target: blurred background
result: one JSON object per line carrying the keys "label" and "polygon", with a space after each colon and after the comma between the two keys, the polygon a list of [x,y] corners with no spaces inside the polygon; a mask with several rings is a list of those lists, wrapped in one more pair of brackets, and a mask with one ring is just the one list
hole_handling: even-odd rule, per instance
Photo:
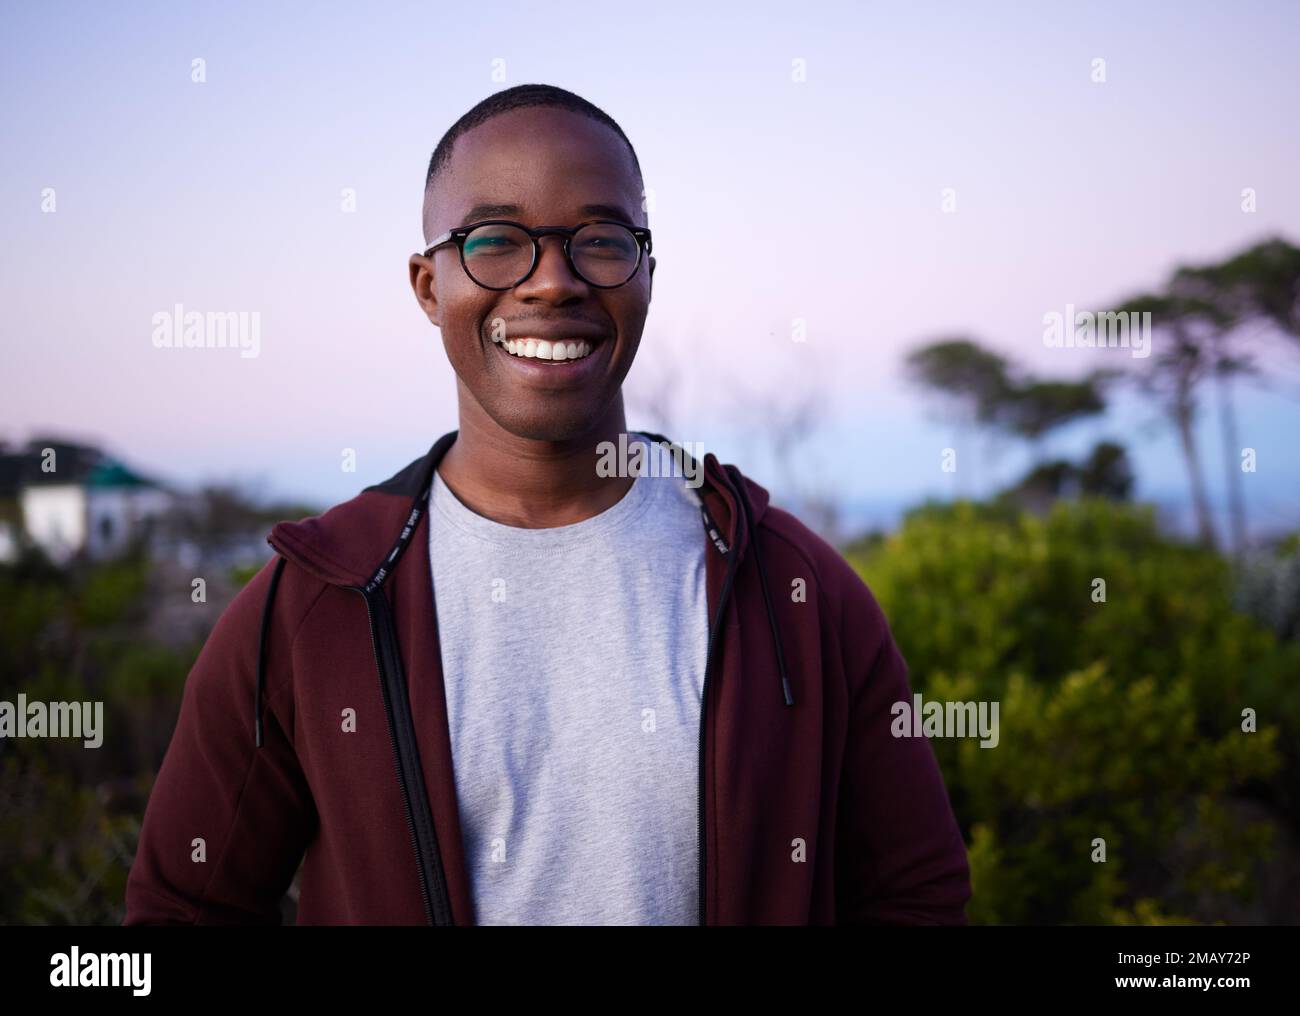
{"label": "blurred background", "polygon": [[[275,520],[312,515],[397,471],[456,425],[454,374],[407,286],[406,258],[421,245],[420,202],[428,155],[444,131],[480,98],[518,83],[543,82],[573,90],[615,117],[638,150],[658,265],[646,335],[626,388],[629,425],[698,444],[742,468],[844,552],[879,597],[923,696],[1001,703],[1001,742],[934,741],[973,860],[976,923],[1300,923],[1300,146],[1295,4],[1090,4],[1075,11],[933,4],[670,4],[613,11],[606,5],[500,3],[489,11],[424,4],[39,5],[0,13],[0,701],[104,701],[105,743],[0,738],[0,923],[118,923],[140,818],[174,723],[185,677],[217,615],[270,554],[264,537]],[[192,312],[225,316],[226,348],[189,348],[164,340]],[[1123,346],[1086,342],[1103,320],[1129,325]]]}

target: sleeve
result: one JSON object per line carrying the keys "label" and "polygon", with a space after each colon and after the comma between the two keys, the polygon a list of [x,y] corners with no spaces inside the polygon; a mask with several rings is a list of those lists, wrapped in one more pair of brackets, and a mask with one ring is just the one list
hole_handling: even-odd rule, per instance
{"label": "sleeve", "polygon": [[835,858],[836,921],[845,924],[966,924],[965,907],[971,895],[970,874],[966,848],[931,744],[926,737],[894,737],[891,731],[894,702],[912,702],[907,667],[880,607],[863,582],[852,569],[842,633],[848,659],[849,715],[838,805]]}
{"label": "sleeve", "polygon": [[266,686],[263,691],[264,739],[261,748],[254,744],[254,710],[257,662],[263,610],[271,584],[274,557],[237,595],[220,617],[186,679],[178,721],[148,802],[126,888],[124,925],[169,924],[278,924],[281,920],[279,905],[316,825],[315,806],[286,728],[292,729],[292,715],[274,707],[291,708],[286,691],[291,635],[279,610],[272,614],[267,641]]}

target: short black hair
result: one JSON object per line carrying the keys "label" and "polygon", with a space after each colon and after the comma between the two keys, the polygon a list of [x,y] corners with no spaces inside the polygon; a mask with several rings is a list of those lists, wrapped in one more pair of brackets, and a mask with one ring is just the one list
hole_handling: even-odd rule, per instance
{"label": "short black hair", "polygon": [[432,153],[425,179],[426,195],[435,178],[450,160],[454,143],[464,133],[502,113],[526,107],[549,107],[563,109],[585,116],[612,129],[623,140],[631,154],[637,176],[643,180],[635,149],[617,122],[594,104],[574,93],[556,86],[541,84],[521,84],[493,94],[482,100],[457,120],[442,137]]}

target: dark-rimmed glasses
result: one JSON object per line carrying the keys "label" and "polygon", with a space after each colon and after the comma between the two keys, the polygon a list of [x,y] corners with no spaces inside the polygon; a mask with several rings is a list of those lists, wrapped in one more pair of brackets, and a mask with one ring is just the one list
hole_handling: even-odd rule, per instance
{"label": "dark-rimmed glasses", "polygon": [[554,234],[564,236],[564,255],[571,271],[589,285],[604,289],[615,288],[626,283],[636,274],[643,256],[651,252],[651,230],[614,220],[602,219],[585,222],[575,227],[544,226],[531,229],[511,220],[485,220],[450,230],[433,240],[424,253],[426,257],[447,244],[457,245],[462,266],[469,278],[483,288],[501,291],[510,289],[526,280],[533,272],[541,254],[539,241],[541,237]]}

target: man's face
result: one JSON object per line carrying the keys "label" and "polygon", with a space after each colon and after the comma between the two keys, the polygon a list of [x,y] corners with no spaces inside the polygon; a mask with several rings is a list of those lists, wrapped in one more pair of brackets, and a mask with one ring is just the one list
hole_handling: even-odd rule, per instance
{"label": "man's face", "polygon": [[[611,408],[636,354],[649,305],[654,259],[644,257],[631,281],[611,290],[591,286],[571,272],[562,252],[562,236],[542,237],[539,262],[526,280],[506,292],[482,289],[463,271],[455,245],[447,245],[428,258],[413,256],[410,263],[411,284],[429,320],[440,328],[446,353],[460,381],[461,400],[468,398],[508,433],[534,440],[561,441],[579,438],[594,430]],[[481,219],[511,219],[527,226],[575,226],[590,219],[607,218],[644,226],[641,186],[627,147],[612,129],[566,110],[533,107],[502,114],[462,135],[426,203],[425,240],[448,230]],[[516,356],[493,337],[513,340],[519,350],[528,338],[588,342],[591,352],[575,360],[549,360]]]}

